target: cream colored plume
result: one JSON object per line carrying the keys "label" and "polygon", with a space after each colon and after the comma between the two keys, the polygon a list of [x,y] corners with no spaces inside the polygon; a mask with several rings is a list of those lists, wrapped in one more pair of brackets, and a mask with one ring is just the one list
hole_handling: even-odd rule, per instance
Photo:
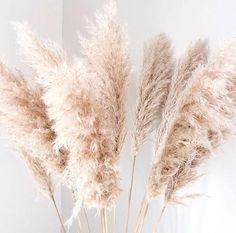
{"label": "cream colored plume", "polygon": [[127,51],[127,40],[123,29],[120,25],[117,18],[116,6],[114,2],[112,1],[104,7],[104,13],[96,14],[95,18],[95,22],[89,22],[88,29],[89,38],[84,38],[80,37],[81,52],[86,60],[89,71],[95,74],[94,81],[94,88],[98,88],[101,95],[100,99],[101,103],[106,110],[107,121],[110,121],[114,129],[114,136],[116,143],[117,156],[119,156],[122,147],[126,132],[125,115],[125,107],[127,96],[128,77],[130,72]]}
{"label": "cream colored plume", "polygon": [[207,42],[199,40],[188,49],[183,57],[181,58],[176,66],[173,77],[171,82],[169,94],[163,112],[163,118],[159,127],[157,137],[156,151],[153,165],[151,173],[149,180],[149,197],[154,197],[160,194],[162,187],[166,185],[170,177],[175,173],[178,168],[178,164],[179,160],[171,155],[166,153],[166,149],[169,144],[168,138],[171,133],[172,127],[174,127],[174,120],[179,114],[179,106],[182,100],[182,96],[185,90],[188,83],[192,81],[192,75],[195,70],[200,66],[206,62],[207,58]]}
{"label": "cream colored plume", "polygon": [[134,140],[134,149],[136,154],[138,149],[143,142],[147,135],[155,128],[157,128],[158,121],[161,119],[162,111],[166,101],[169,91],[170,84],[173,73],[174,63],[172,56],[171,45],[166,35],[162,34],[153,39],[145,49],[144,54],[142,71],[140,77],[140,82],[138,99],[138,103],[136,113],[135,125]]}
{"label": "cream colored plume", "polygon": [[[42,54],[57,54],[54,50],[55,46],[47,47],[41,39],[39,48],[44,48],[40,54],[37,49],[30,53],[28,51],[26,55],[30,60],[37,72],[41,76],[37,79],[44,91],[43,99],[47,106],[48,115],[53,124],[53,128],[57,136],[54,142],[54,148],[58,150],[63,147],[69,150],[71,157],[66,172],[66,178],[72,187],[80,190],[78,193],[78,201],[88,206],[109,206],[113,204],[119,190],[118,185],[119,180],[117,172],[116,161],[118,160],[114,157],[115,149],[114,143],[109,139],[114,135],[110,125],[108,129],[106,118],[103,115],[106,110],[99,108],[98,97],[95,91],[90,90],[89,84],[90,76],[81,61],[74,65],[68,64],[64,61],[54,66],[49,62],[41,65],[40,62],[45,56]],[[31,39],[31,44],[29,49],[38,45],[33,43],[38,39]],[[24,47],[29,46],[25,42],[20,46]],[[28,36],[33,34],[27,31]],[[57,60],[56,56],[53,60]],[[35,51],[38,54],[34,55]]]}
{"label": "cream colored plume", "polygon": [[0,118],[1,124],[7,128],[10,134],[12,140],[17,148],[21,148],[29,155],[33,158],[36,158],[47,162],[47,168],[50,172],[55,171],[59,173],[63,171],[65,165],[66,155],[62,154],[56,156],[53,150],[52,146],[55,136],[54,132],[51,129],[51,124],[47,116],[45,106],[41,100],[41,91],[32,90],[26,82],[22,74],[10,70],[7,66],[0,62]]}
{"label": "cream colored plume", "polygon": [[49,72],[51,68],[55,68],[59,65],[63,64],[66,60],[66,56],[63,50],[58,44],[53,42],[49,40],[43,40],[36,36],[34,32],[31,29],[27,22],[23,23],[14,23],[14,27],[17,34],[17,41],[20,47],[20,53],[24,55],[25,61],[33,67],[37,71],[39,76],[45,75],[45,72]]}
{"label": "cream colored plume", "polygon": [[174,62],[172,56],[171,45],[168,39],[165,34],[160,34],[160,35],[152,39],[144,51],[143,65],[140,77],[140,80],[138,96],[138,105],[137,103],[134,131],[133,142],[134,140],[133,151],[132,164],[130,184],[128,202],[128,215],[126,223],[126,233],[128,232],[129,219],[130,215],[130,210],[132,198],[132,194],[134,181],[134,177],[136,165],[136,158],[139,148],[149,134],[157,127],[160,120],[162,116],[162,111],[166,100],[168,95],[171,79],[173,74]]}
{"label": "cream colored plume", "polygon": [[[50,41],[45,44],[43,40],[39,41],[35,35],[31,33],[28,28],[23,27],[24,30],[18,30],[18,32],[26,33],[30,39],[24,40],[20,40],[20,46],[33,67],[39,75],[38,82],[42,87],[45,93],[43,99],[47,106],[48,114],[53,123],[53,130],[55,130],[57,136],[54,142],[54,148],[57,150],[63,147],[70,151],[70,160],[64,174],[64,182],[73,189],[79,189],[77,200],[78,200],[77,207],[83,203],[87,206],[101,207],[114,205],[117,196],[119,191],[119,179],[117,165],[115,142],[113,129],[106,117],[106,109],[98,107],[100,104],[100,96],[96,95],[96,90],[91,89],[89,82],[93,76],[87,72],[82,61],[75,64],[69,64],[64,60],[58,58],[58,46],[49,47]],[[43,54],[51,54],[50,59],[55,60],[60,60],[57,64],[52,65],[50,60],[45,64],[41,64],[41,60],[48,56]],[[30,48],[37,48],[31,52]],[[59,56],[60,58],[65,56]]]}
{"label": "cream colored plume", "polygon": [[37,158],[34,158],[26,153],[24,150],[21,150],[21,157],[23,161],[24,161],[27,168],[28,168],[32,175],[40,191],[46,196],[50,198],[52,198],[53,194],[53,186],[52,184],[50,175],[45,168],[44,163],[43,161]]}
{"label": "cream colored plume", "polygon": [[113,205],[119,190],[118,185],[119,179],[117,169],[117,159],[115,155],[115,144],[112,140],[113,130],[104,116],[104,109],[100,106],[96,92],[90,88],[87,82],[88,74],[82,63],[75,66],[65,65],[58,67],[56,71],[47,77],[51,81],[46,85],[46,79],[42,83],[43,87],[45,91],[44,100],[48,108],[48,112],[51,119],[54,123],[53,127],[58,136],[55,141],[55,145],[58,149],[63,146],[69,150],[71,155],[68,166],[69,171],[69,178],[75,182],[74,187],[79,190],[77,199],[79,203],[83,203],[88,207],[94,207],[109,206]]}
{"label": "cream colored plume", "polygon": [[169,179],[165,196],[167,202],[174,201],[179,201],[175,193],[199,177],[199,168],[223,142],[236,132],[236,121],[235,117],[236,111],[236,59],[235,55],[236,51],[236,43],[235,41],[227,45],[212,58],[205,67],[200,67],[193,75],[193,80],[188,86],[182,96],[182,102],[179,106],[179,113],[175,120],[175,122],[168,140],[168,145],[166,149],[166,154],[178,161],[174,161],[173,165],[177,167],[176,171]]}

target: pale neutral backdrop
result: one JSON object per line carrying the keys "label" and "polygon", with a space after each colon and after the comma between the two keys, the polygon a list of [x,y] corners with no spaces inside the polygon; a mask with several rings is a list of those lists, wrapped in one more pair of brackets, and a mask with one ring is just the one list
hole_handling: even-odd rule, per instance
{"label": "pale neutral backdrop", "polygon": [[[32,178],[22,162],[17,157],[16,153],[10,149],[8,143],[4,138],[4,134],[1,129],[0,134],[0,220],[0,233],[59,233],[60,229],[57,221],[56,214],[50,201],[44,198],[36,189]],[[23,68],[23,64],[17,54],[17,48],[15,40],[15,34],[12,27],[12,22],[17,21],[29,21],[33,26],[42,36],[49,37],[61,43],[62,35],[62,29],[61,25],[62,19],[62,1],[58,0],[10,0],[6,1],[0,0],[0,58],[4,57],[4,60],[12,66],[16,66],[30,73],[28,69]],[[60,206],[60,189],[57,198]]]}
{"label": "pale neutral backdrop", "polygon": [[[128,125],[132,126],[135,106],[138,75],[142,61],[142,51],[144,42],[158,33],[166,32],[172,40],[176,56],[182,54],[189,43],[200,37],[209,39],[212,52],[225,40],[236,36],[236,2],[231,0],[118,0],[119,18],[126,25],[129,35],[130,52],[133,65],[133,73],[130,81],[128,113]],[[204,169],[208,174],[191,187],[184,191],[188,193],[203,193],[207,196],[198,199],[189,201],[187,206],[168,207],[159,229],[160,233],[232,233],[236,232],[235,218],[236,214],[236,158],[235,154],[236,146],[236,139],[232,140],[219,150],[213,159],[208,162]],[[10,26],[10,21],[24,19],[30,22],[41,35],[54,39],[61,43],[70,55],[79,54],[79,47],[77,43],[76,31],[84,32],[84,18],[92,16],[94,11],[102,8],[104,0],[41,0],[33,1],[27,0],[6,2],[2,0],[0,4],[0,18],[1,32],[0,54],[5,56],[10,63],[21,67],[19,57],[16,57],[14,34]],[[0,144],[1,151],[0,176],[1,187],[0,198],[0,232],[21,233],[41,232],[46,233],[59,233],[57,221],[53,210],[48,201],[38,195],[31,178],[20,161],[18,161],[13,152],[6,148],[5,141],[1,139]],[[151,138],[140,150],[140,157],[138,161],[134,201],[131,213],[131,228],[134,224],[138,207],[142,198],[149,168],[155,139]],[[133,130],[130,126],[127,141],[122,154],[121,162],[122,188],[127,191],[131,161],[130,135]],[[127,197],[127,192],[123,192],[118,201],[117,214],[116,233],[124,233]],[[156,200],[150,209],[143,232],[150,233],[154,222],[160,212],[160,201]],[[65,220],[71,215],[71,196],[67,190],[61,189],[61,206],[62,214]],[[93,232],[99,232],[99,221],[95,211],[89,211]],[[72,233],[78,232],[75,224],[71,229]],[[58,189],[59,197],[60,201],[60,193]]]}

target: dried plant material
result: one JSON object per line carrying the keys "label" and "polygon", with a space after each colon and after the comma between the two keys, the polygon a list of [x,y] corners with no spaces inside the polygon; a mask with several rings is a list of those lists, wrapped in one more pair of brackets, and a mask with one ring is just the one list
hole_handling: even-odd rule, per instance
{"label": "dried plant material", "polygon": [[168,39],[165,34],[160,34],[160,35],[151,40],[151,41],[144,51],[143,66],[140,77],[140,84],[139,89],[138,102],[136,112],[135,124],[133,156],[131,175],[131,182],[129,190],[128,207],[128,215],[126,225],[126,233],[128,232],[128,227],[130,211],[130,207],[132,198],[132,192],[134,179],[134,175],[136,162],[136,157],[140,146],[148,135],[150,133],[156,128],[161,118],[163,108],[168,95],[171,80],[173,72],[174,64],[172,56],[171,45]]}
{"label": "dried plant material", "polygon": [[[77,199],[79,204],[83,203],[89,207],[94,206],[108,207],[115,204],[114,203],[119,191],[118,183],[119,181],[115,142],[113,126],[106,117],[107,110],[99,106],[98,97],[94,92],[90,90],[88,82],[90,75],[79,61],[77,65],[68,65],[65,60],[59,64],[50,67],[50,61],[45,66],[49,69],[45,69],[44,64],[40,65],[40,62],[44,57],[43,53],[49,54],[53,54],[54,47],[48,47],[41,42],[40,47],[45,48],[40,54],[37,49],[32,52],[27,52],[26,56],[31,62],[39,75],[38,82],[43,88],[45,93],[43,99],[47,106],[49,116],[53,123],[53,130],[55,130],[57,136],[54,143],[54,148],[57,150],[63,147],[70,151],[71,158],[64,174],[64,178],[71,188],[80,190]],[[36,38],[31,40],[29,49],[38,45],[33,43],[38,40]],[[27,47],[26,40],[23,40],[22,47]],[[27,31],[27,34],[32,35],[32,33]],[[36,51],[37,55],[33,55]],[[38,59],[34,60],[35,56]],[[56,58],[51,60],[57,60]]]}
{"label": "dried plant material", "polygon": [[172,154],[166,152],[169,145],[169,141],[168,140],[172,133],[172,129],[174,126],[174,119],[179,116],[179,107],[182,103],[184,94],[187,89],[187,85],[192,82],[192,75],[197,68],[206,62],[207,58],[207,43],[204,41],[198,41],[188,49],[185,55],[181,58],[176,67],[173,78],[171,83],[170,90],[163,113],[164,118],[163,119],[158,130],[157,139],[157,148],[151,173],[149,180],[149,186],[148,195],[150,199],[160,194],[162,187],[166,185],[170,177],[175,173],[178,168],[178,158]]}
{"label": "dried plant material", "polygon": [[54,197],[53,190],[53,185],[51,181],[51,176],[46,169],[45,162],[37,158],[33,158],[33,157],[29,155],[22,148],[21,153],[21,157],[24,162],[31,173],[39,189],[42,193],[43,194],[51,200],[57,213],[58,219],[60,222],[63,233],[66,233],[61,215],[60,214],[59,210]]}
{"label": "dried plant material", "polygon": [[31,29],[29,25],[26,23],[14,23],[14,25],[17,35],[17,41],[20,46],[20,51],[24,56],[26,60],[26,62],[32,66],[38,73],[38,75],[44,75],[45,71],[49,71],[50,69],[54,67],[54,68],[60,65],[64,62],[65,62],[66,56],[61,47],[57,44],[49,40],[44,41],[38,38]]}
{"label": "dried plant material", "polygon": [[143,66],[140,78],[140,82],[138,99],[138,103],[136,113],[135,125],[134,142],[134,150],[137,151],[139,147],[143,142],[146,137],[153,129],[157,127],[157,121],[161,119],[162,111],[169,92],[170,83],[173,74],[174,62],[172,58],[171,44],[165,34],[161,34],[153,39],[147,47],[145,48],[143,62]]}
{"label": "dried plant material", "polygon": [[53,193],[53,187],[50,176],[46,170],[43,164],[43,161],[37,158],[34,158],[26,153],[24,150],[21,150],[21,157],[24,162],[31,173],[40,191],[46,196],[50,198],[52,197]]}
{"label": "dried plant material", "polygon": [[40,99],[41,95],[41,92],[36,90],[34,91],[28,86],[22,74],[10,70],[7,66],[0,62],[0,113],[0,120],[3,125],[6,126],[10,134],[12,140],[17,148],[23,148],[25,152],[33,158],[36,158],[47,162],[47,168],[51,171],[62,172],[65,166],[66,155],[62,154],[57,157],[53,151],[52,144],[55,137],[54,133],[51,129],[51,125],[46,114],[46,110],[44,105]]}
{"label": "dried plant material", "polygon": [[75,186],[78,191],[77,201],[84,204],[87,207],[109,207],[113,205],[117,197],[119,189],[118,184],[117,160],[115,152],[115,144],[112,140],[113,130],[104,116],[104,110],[98,102],[96,93],[88,87],[86,77],[88,75],[82,63],[80,67],[77,63],[77,66],[69,67],[65,65],[58,68],[52,75],[47,77],[51,81],[46,85],[46,80],[42,81],[45,91],[44,100],[48,108],[48,113],[54,123],[54,129],[58,136],[55,141],[55,146],[59,148],[63,146],[69,150],[71,157],[67,168],[74,172],[68,172],[74,176],[70,178],[75,181]]}
{"label": "dried plant material", "polygon": [[[15,24],[19,44],[26,61],[37,73],[36,80],[41,89],[31,88],[19,72],[13,72],[0,62],[0,120],[7,128],[15,145],[22,153],[22,158],[28,166],[41,190],[46,195],[53,201],[64,232],[66,232],[55,201],[50,176],[55,171],[61,174],[59,177],[67,187],[71,188],[75,203],[70,223],[82,208],[97,208],[101,214],[101,223],[103,233],[108,231],[107,210],[115,206],[120,189],[120,180],[118,162],[126,134],[125,107],[127,96],[128,77],[130,73],[126,36],[118,21],[115,3],[112,1],[104,7],[104,12],[96,14],[94,22],[88,22],[88,38],[80,37],[80,42],[82,58],[70,63],[61,47],[51,41],[39,39],[26,24]],[[134,233],[138,233],[142,231],[151,200],[165,190],[165,203],[154,230],[158,227],[161,218],[168,204],[182,203],[182,198],[196,198],[198,194],[179,197],[177,192],[200,176],[199,168],[228,137],[235,133],[236,97],[236,57],[236,42],[231,43],[207,63],[208,50],[206,41],[199,40],[190,47],[174,68],[174,64],[170,42],[165,35],[161,34],[153,39],[144,51],[144,59],[140,78],[139,97],[136,112],[132,171],[126,231],[128,233],[129,216],[136,156],[140,147],[151,132],[157,128],[157,139],[155,155],[147,189],[144,196]]]}
{"label": "dried plant material", "polygon": [[172,154],[178,161],[175,165],[177,169],[168,182],[166,193],[166,201],[170,202],[177,199],[175,196],[176,192],[190,183],[194,182],[199,176],[199,168],[223,142],[236,132],[236,123],[235,119],[236,109],[236,60],[235,56],[236,48],[236,43],[232,42],[226,46],[217,54],[213,57],[205,67],[200,68],[194,73],[193,81],[186,91],[181,105],[178,117],[176,117],[167,149],[167,153]]}
{"label": "dried plant material", "polygon": [[122,28],[118,22],[116,8],[114,1],[110,1],[110,3],[105,6],[104,13],[96,14],[96,18],[95,22],[89,22],[88,28],[89,38],[84,38],[80,37],[81,52],[86,60],[89,71],[95,74],[95,76],[93,82],[94,88],[99,88],[101,105],[103,105],[106,110],[107,120],[113,124],[115,141],[116,141],[116,147],[117,157],[120,154],[126,133],[125,116],[125,105],[127,97],[127,84],[130,71],[127,52],[127,43],[126,36]]}

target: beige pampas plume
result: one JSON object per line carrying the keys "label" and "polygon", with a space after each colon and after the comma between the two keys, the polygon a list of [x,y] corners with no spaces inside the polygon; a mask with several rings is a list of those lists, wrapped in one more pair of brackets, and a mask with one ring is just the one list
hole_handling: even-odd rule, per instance
{"label": "beige pampas plume", "polygon": [[173,124],[173,120],[175,116],[179,115],[178,108],[182,100],[182,96],[187,84],[192,81],[192,75],[197,68],[202,65],[206,63],[207,59],[208,50],[207,46],[207,42],[199,40],[188,48],[186,52],[179,60],[176,65],[169,89],[168,96],[164,108],[162,112],[162,119],[157,131],[157,138],[156,149],[149,179],[147,191],[143,200],[143,203],[139,214],[139,218],[136,227],[135,232],[137,233],[141,231],[143,226],[144,221],[148,208],[151,199],[157,196],[161,193],[163,187],[167,185],[168,181],[171,176],[176,170],[178,166],[178,160],[174,157],[170,155],[165,153],[166,149],[168,146],[168,135],[171,135],[170,131]]}
{"label": "beige pampas plume", "polygon": [[67,233],[64,227],[63,221],[61,217],[60,213],[55,200],[54,195],[53,185],[51,180],[51,176],[48,172],[45,165],[46,162],[38,158],[33,158],[32,156],[28,155],[26,151],[23,149],[21,149],[21,157],[27,167],[31,173],[40,191],[47,197],[51,200],[54,206],[57,213],[58,218],[60,222],[63,233]]}
{"label": "beige pampas plume", "polygon": [[[21,40],[22,51],[26,52],[25,56],[30,60],[39,75],[38,81],[41,85],[45,93],[43,99],[47,106],[49,116],[53,123],[53,128],[56,132],[55,147],[57,149],[64,147],[69,150],[71,156],[68,167],[66,169],[66,178],[70,183],[72,189],[79,189],[77,198],[78,202],[76,206],[80,206],[83,202],[86,207],[110,207],[115,203],[119,190],[118,184],[119,180],[117,165],[116,149],[115,138],[113,127],[115,125],[110,125],[110,120],[106,118],[106,109],[98,103],[99,98],[96,93],[89,86],[90,75],[85,68],[83,62],[78,62],[72,65],[64,61],[52,67],[49,62],[41,65],[41,60],[43,60],[44,54],[53,54],[54,48],[59,46],[50,47],[44,44],[43,39],[40,46],[34,41],[38,41],[28,29],[24,29],[23,33],[26,33],[31,36],[30,44],[29,48],[25,49],[29,44],[29,40]],[[45,48],[40,53],[38,49],[28,52],[30,48]],[[58,54],[56,50],[54,54]]]}
{"label": "beige pampas plume", "polygon": [[163,111],[163,119],[158,130],[157,136],[156,151],[153,165],[152,170],[149,181],[149,188],[148,192],[149,197],[154,197],[160,194],[162,187],[167,184],[169,177],[174,173],[177,168],[177,162],[175,157],[171,157],[171,155],[165,153],[168,146],[168,137],[173,126],[173,120],[179,113],[179,106],[182,100],[182,97],[188,83],[191,82],[193,76],[192,75],[197,68],[207,62],[208,49],[207,42],[199,40],[195,44],[191,45],[184,55],[179,61],[176,66],[173,77],[171,82],[169,94],[166,103],[165,107]]}
{"label": "beige pampas plume", "polygon": [[22,149],[20,153],[22,159],[34,178],[39,189],[43,194],[50,198],[52,197],[53,193],[53,187],[50,176],[45,168],[44,163],[43,161],[37,158],[33,158],[33,157],[29,155]]}
{"label": "beige pampas plume", "polygon": [[236,43],[233,42],[227,45],[214,56],[205,67],[201,67],[194,73],[193,81],[187,89],[182,102],[179,115],[175,120],[171,135],[169,138],[169,145],[166,152],[174,155],[174,157],[179,158],[178,166],[176,171],[169,180],[166,191],[166,202],[178,201],[178,197],[174,195],[183,187],[196,180],[199,176],[199,168],[225,140],[235,133],[236,127],[235,115],[236,111],[236,60],[235,56],[236,48]]}
{"label": "beige pampas plume", "polygon": [[126,232],[128,232],[129,215],[132,196],[133,183],[135,166],[136,162],[136,157],[140,146],[149,134],[158,126],[158,122],[161,118],[163,108],[168,95],[172,76],[173,75],[174,63],[172,56],[171,45],[169,40],[165,34],[161,34],[153,38],[149,44],[145,47],[144,54],[142,71],[141,71],[139,88],[138,97],[138,102],[136,111],[134,135],[134,152],[133,157],[131,177],[131,181],[129,193],[128,214],[126,228]]}
{"label": "beige pampas plume", "polygon": [[138,97],[138,103],[136,113],[135,125],[134,142],[135,151],[137,151],[139,147],[142,143],[146,137],[153,129],[157,127],[157,121],[161,119],[162,111],[169,92],[169,89],[173,72],[174,62],[172,58],[172,54],[170,42],[165,34],[161,34],[153,39],[144,51],[143,66],[142,71],[140,77],[140,83]]}
{"label": "beige pampas plume", "polygon": [[[175,203],[182,203],[182,199],[190,197],[193,198],[199,195],[188,195],[178,198],[177,193],[180,189],[193,182],[200,176],[199,171],[200,167],[227,138],[236,133],[236,121],[235,117],[236,111],[236,58],[235,60],[236,45],[235,41],[226,46],[213,57],[209,61],[206,65],[198,68],[193,74],[191,79],[187,84],[177,102],[178,106],[172,120],[172,124],[169,133],[166,147],[163,153],[163,157],[160,161],[161,171],[158,176],[164,177],[166,186],[165,193],[165,204],[153,232],[155,232],[166,207],[170,202]],[[150,190],[153,191],[153,185]]]}
{"label": "beige pampas plume", "polygon": [[113,206],[119,192],[118,184],[119,180],[116,166],[117,160],[115,153],[115,145],[112,140],[113,130],[104,116],[104,109],[100,107],[96,93],[89,88],[86,79],[88,74],[84,68],[83,64],[79,65],[75,67],[69,66],[58,67],[56,72],[52,75],[53,77],[48,76],[49,79],[54,78],[54,82],[47,85],[45,79],[43,83],[45,91],[44,100],[48,107],[48,111],[49,115],[54,122],[54,129],[58,136],[54,143],[59,149],[62,145],[70,151],[71,157],[68,166],[73,171],[73,175],[72,179],[75,179],[75,186],[78,191],[78,195],[77,199],[79,203],[83,204],[87,207]]}
{"label": "beige pampas plume", "polygon": [[66,59],[66,55],[62,49],[58,44],[53,42],[49,40],[43,40],[36,36],[34,32],[31,29],[27,22],[21,23],[15,22],[13,25],[17,34],[17,41],[20,47],[20,52],[25,56],[25,61],[33,67],[38,73],[38,75],[42,76],[52,68],[55,68],[60,65],[64,63]]}
{"label": "beige pampas plume", "polygon": [[63,171],[65,165],[66,155],[62,153],[60,156],[56,156],[52,149],[52,145],[55,135],[51,128],[51,124],[46,114],[46,110],[45,106],[41,100],[41,91],[33,91],[26,82],[22,74],[18,72],[14,72],[1,62],[0,67],[0,121],[8,130],[13,141],[17,148],[23,148],[25,152],[33,158],[37,158],[47,162],[47,168],[50,172],[55,171],[59,173]]}
{"label": "beige pampas plume", "polygon": [[36,182],[42,193],[51,199],[57,212],[63,231],[65,232],[64,226],[54,198],[52,185],[50,176],[52,172],[61,173],[64,171],[67,158],[67,153],[60,153],[59,155],[55,155],[52,146],[55,136],[54,132],[51,129],[51,124],[47,116],[45,106],[41,100],[41,91],[37,90],[32,90],[26,82],[22,74],[18,72],[11,71],[6,65],[1,62],[0,65],[0,121],[2,125],[8,129],[12,141],[14,145],[19,151],[23,160],[32,174]]}
{"label": "beige pampas plume", "polygon": [[127,92],[128,78],[130,71],[127,52],[127,42],[126,35],[123,28],[120,25],[117,18],[117,11],[115,1],[110,1],[104,8],[104,13],[96,14],[95,18],[95,22],[88,22],[88,28],[89,38],[84,38],[80,37],[81,52],[86,60],[89,71],[95,74],[97,81],[94,80],[94,88],[98,88],[101,95],[100,99],[102,104],[106,110],[107,118],[113,125],[114,129],[114,134],[116,142],[116,149],[117,157],[120,153],[126,133],[125,116],[125,105],[127,98]]}

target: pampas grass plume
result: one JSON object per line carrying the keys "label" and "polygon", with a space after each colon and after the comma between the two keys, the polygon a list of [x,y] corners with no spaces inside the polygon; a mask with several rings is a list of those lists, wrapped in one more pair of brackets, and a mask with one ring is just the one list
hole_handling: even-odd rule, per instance
{"label": "pampas grass plume", "polygon": [[176,171],[169,180],[165,194],[166,198],[166,202],[177,201],[181,201],[176,194],[180,189],[193,182],[200,176],[199,171],[200,166],[214,153],[216,149],[224,143],[226,139],[235,134],[236,124],[235,118],[236,110],[235,98],[236,98],[235,86],[236,82],[236,61],[235,57],[236,47],[236,42],[234,41],[225,46],[211,58],[207,65],[198,69],[193,75],[193,81],[186,91],[184,100],[181,105],[179,115],[175,120],[171,135],[168,141],[167,153],[173,154],[174,157],[179,158],[178,166]]}
{"label": "pampas grass plume", "polygon": [[174,157],[170,154],[166,153],[166,148],[168,148],[168,136],[171,135],[171,131],[173,124],[173,118],[178,117],[179,111],[179,106],[181,103],[187,83],[191,82],[192,75],[197,68],[202,65],[206,63],[207,59],[207,45],[206,41],[202,41],[198,40],[195,44],[191,45],[184,55],[179,61],[176,66],[170,87],[170,90],[163,113],[164,118],[163,119],[158,130],[157,139],[157,147],[152,170],[149,181],[149,187],[148,194],[149,198],[157,196],[161,191],[162,187],[167,184],[168,180],[178,167],[178,159]]}
{"label": "pampas grass plume", "polygon": [[54,171],[58,173],[62,172],[64,168],[66,158],[64,154],[60,156],[56,156],[53,150],[52,146],[55,136],[54,132],[51,129],[51,124],[46,114],[46,110],[45,106],[41,100],[41,91],[37,90],[32,90],[27,83],[21,73],[10,70],[5,64],[1,62],[0,67],[0,119],[1,123],[8,129],[12,141],[17,148],[23,148],[25,152],[33,158],[48,161],[47,165],[50,172]]}
{"label": "pampas grass plume", "polygon": [[143,142],[147,135],[152,132],[153,129],[157,128],[157,121],[161,119],[162,111],[169,92],[169,89],[173,72],[174,64],[171,48],[170,42],[165,34],[161,34],[153,39],[145,49],[144,51],[143,66],[140,78],[140,82],[137,108],[136,113],[135,125],[134,142],[134,150],[137,151],[139,147]]}

